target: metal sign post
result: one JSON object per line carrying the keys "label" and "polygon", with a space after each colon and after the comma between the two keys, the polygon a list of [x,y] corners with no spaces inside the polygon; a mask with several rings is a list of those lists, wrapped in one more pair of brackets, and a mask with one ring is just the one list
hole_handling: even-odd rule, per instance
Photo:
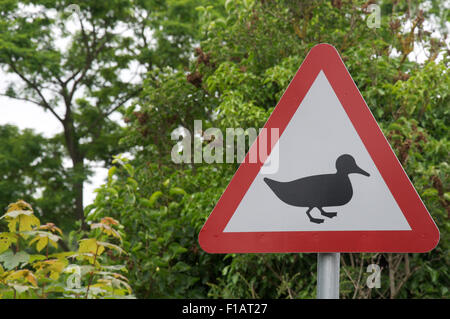
{"label": "metal sign post", "polygon": [[317,299],[339,299],[339,283],[340,261],[340,253],[318,253],[318,265],[317,288]]}

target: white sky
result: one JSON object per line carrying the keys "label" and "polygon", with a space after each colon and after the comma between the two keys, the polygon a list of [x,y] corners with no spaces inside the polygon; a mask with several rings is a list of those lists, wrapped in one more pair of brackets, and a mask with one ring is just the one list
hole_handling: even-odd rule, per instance
{"label": "white sky", "polygon": [[[38,133],[42,133],[45,137],[50,137],[62,131],[62,125],[55,119],[51,113],[31,103],[12,99],[7,97],[0,96],[0,125],[8,124],[12,124],[17,126],[21,129],[29,128],[33,129]],[[85,206],[91,204],[95,198],[94,190],[99,186],[104,183],[107,175],[107,169],[99,167],[101,163],[90,163],[95,166],[94,173],[90,181],[85,184],[84,191]],[[427,59],[426,53],[421,47],[415,46],[415,50],[410,53],[409,58],[421,63]],[[2,73],[0,73],[2,79],[8,78]],[[430,30],[434,30],[428,25],[425,29]],[[120,119],[116,115],[114,118]],[[0,80],[0,86],[3,84]]]}

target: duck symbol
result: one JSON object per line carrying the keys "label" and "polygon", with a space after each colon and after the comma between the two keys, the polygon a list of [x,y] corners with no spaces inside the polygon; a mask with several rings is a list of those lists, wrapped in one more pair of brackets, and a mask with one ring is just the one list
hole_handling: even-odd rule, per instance
{"label": "duck symbol", "polygon": [[337,206],[341,206],[346,204],[352,199],[353,193],[352,185],[348,175],[354,173],[369,176],[371,175],[359,167],[358,167],[354,158],[348,154],[343,154],[337,158],[336,163],[337,172],[333,174],[326,174],[310,176],[287,182],[280,182],[268,178],[264,178],[265,182],[280,200],[289,205],[299,207],[308,207],[306,213],[312,223],[322,224],[325,219],[313,218],[310,213],[313,208],[318,208],[323,216],[330,218],[337,216],[337,212],[325,212],[322,207]]}

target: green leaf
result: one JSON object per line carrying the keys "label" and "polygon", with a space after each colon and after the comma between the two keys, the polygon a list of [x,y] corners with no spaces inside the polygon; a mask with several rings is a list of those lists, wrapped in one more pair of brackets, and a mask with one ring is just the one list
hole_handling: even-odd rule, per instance
{"label": "green leaf", "polygon": [[30,255],[25,252],[22,251],[15,254],[10,250],[9,250],[4,253],[0,255],[0,262],[3,262],[3,266],[7,269],[9,270],[13,269],[17,267],[21,264],[27,264],[30,258]]}
{"label": "green leaf", "polygon": [[117,167],[116,166],[112,166],[108,171],[108,180],[111,180],[114,175],[117,170]]}
{"label": "green leaf", "polygon": [[436,196],[438,195],[438,191],[436,189],[432,188],[429,188],[424,191],[423,190],[422,196],[425,197],[431,197]]}
{"label": "green leaf", "polygon": [[29,286],[18,284],[8,283],[8,286],[12,287],[18,294],[21,294],[34,287],[31,286]]}
{"label": "green leaf", "polygon": [[0,254],[9,249],[9,248],[11,244],[17,242],[17,236],[11,233],[3,232],[5,233],[0,233]]}
{"label": "green leaf", "polygon": [[37,254],[32,254],[34,255],[30,255],[29,262],[31,264],[35,262],[35,261],[39,261],[47,259],[45,255]]}
{"label": "green leaf", "polygon": [[163,193],[161,191],[157,191],[155,192],[151,195],[149,199],[150,205],[150,207],[153,207],[156,202],[157,201],[159,197],[161,197]]}
{"label": "green leaf", "polygon": [[177,187],[174,187],[170,189],[170,194],[173,195],[185,195],[187,194],[185,190],[181,188]]}
{"label": "green leaf", "polygon": [[116,251],[120,253],[118,254],[125,253],[125,251],[120,247],[116,245],[106,242],[104,242],[98,241],[97,244],[111,249]]}

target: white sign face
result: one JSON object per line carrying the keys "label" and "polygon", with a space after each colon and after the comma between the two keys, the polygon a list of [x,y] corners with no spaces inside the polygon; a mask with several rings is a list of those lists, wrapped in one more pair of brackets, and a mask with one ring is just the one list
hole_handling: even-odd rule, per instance
{"label": "white sign face", "polygon": [[[327,79],[325,74],[321,71],[275,146],[273,152],[278,151],[278,171],[270,175],[260,171],[249,188],[223,232],[269,232],[292,231],[362,231],[385,230],[412,230],[383,179]],[[365,174],[354,171],[344,175],[350,179],[350,191],[345,179],[334,179],[337,173],[336,162],[342,155],[352,157],[357,165]],[[312,198],[317,195],[318,201],[327,201],[327,196],[335,200],[350,195],[350,199],[345,204],[337,203],[334,207],[331,199],[322,208],[324,212],[337,212],[336,216],[327,216],[318,209],[319,204],[310,210],[307,206],[294,204],[302,201],[302,197]],[[326,194],[319,194],[325,183],[334,185],[334,191]],[[298,180],[298,183],[285,184],[276,182],[289,182]],[[271,187],[265,178],[274,181]],[[271,160],[269,155],[266,162]],[[323,176],[315,178],[318,174]],[[334,182],[329,182],[330,177]]]}

